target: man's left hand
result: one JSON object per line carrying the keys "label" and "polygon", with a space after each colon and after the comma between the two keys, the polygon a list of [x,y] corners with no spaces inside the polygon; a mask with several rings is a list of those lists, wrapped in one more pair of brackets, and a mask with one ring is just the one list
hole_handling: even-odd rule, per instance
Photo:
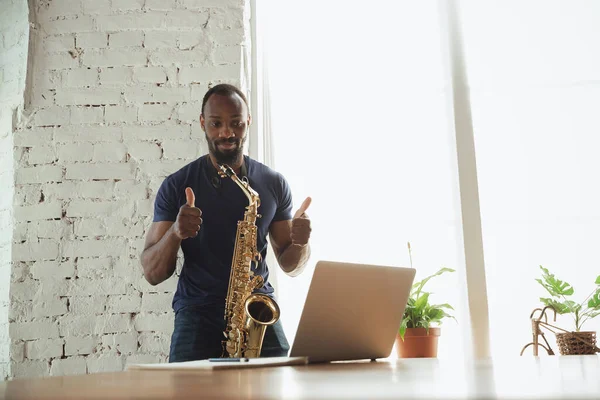
{"label": "man's left hand", "polygon": [[294,215],[292,222],[291,237],[293,246],[294,245],[304,246],[307,245],[309,240],[311,231],[310,220],[306,214],[306,210],[307,210],[311,203],[311,198],[307,197],[299,208]]}

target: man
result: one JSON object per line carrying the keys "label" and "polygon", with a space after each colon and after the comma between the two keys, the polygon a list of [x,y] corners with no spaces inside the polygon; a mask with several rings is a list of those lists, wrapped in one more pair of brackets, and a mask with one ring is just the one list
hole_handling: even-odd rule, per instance
{"label": "man", "polygon": [[[293,277],[302,272],[310,254],[309,239],[311,230],[310,221],[305,213],[312,200],[308,197],[292,217],[292,193],[283,175],[242,154],[251,118],[246,98],[242,92],[232,85],[220,84],[210,89],[203,98],[200,120],[208,144],[209,152],[166,178],[156,196],[153,222],[148,231],[141,259],[145,277],[150,284],[156,285],[169,278],[175,271],[178,249],[182,248],[184,261],[173,303],[175,314],[174,330],[172,335],[169,362],[177,362],[220,357],[223,351],[222,343],[225,326],[224,315],[225,298],[228,288],[238,221],[242,219],[249,200],[231,178],[221,178],[217,172],[217,164],[228,164],[241,179],[245,177],[260,197],[259,217],[256,222],[258,232],[257,248],[263,257],[254,272],[263,276],[266,285],[257,291],[273,296],[273,289],[268,280],[269,271],[265,262],[268,234],[278,262],[283,271]],[[279,321],[266,328],[261,357],[287,356],[289,346]]]}

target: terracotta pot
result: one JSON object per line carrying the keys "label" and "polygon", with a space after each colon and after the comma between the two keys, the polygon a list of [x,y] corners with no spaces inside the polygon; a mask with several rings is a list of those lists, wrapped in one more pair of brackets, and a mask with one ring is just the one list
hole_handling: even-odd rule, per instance
{"label": "terracotta pot", "polygon": [[438,340],[441,333],[441,328],[437,327],[430,327],[428,335],[427,328],[407,328],[404,337],[404,341],[397,333],[396,342],[396,350],[398,358],[437,357]]}

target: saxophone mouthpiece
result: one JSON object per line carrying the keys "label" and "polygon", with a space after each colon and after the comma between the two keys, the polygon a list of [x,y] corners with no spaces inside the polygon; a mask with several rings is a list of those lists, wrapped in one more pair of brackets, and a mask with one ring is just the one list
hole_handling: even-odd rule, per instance
{"label": "saxophone mouthpiece", "polygon": [[235,173],[232,168],[225,164],[218,164],[219,169],[220,171],[219,172],[222,177],[230,177],[234,175],[235,175]]}

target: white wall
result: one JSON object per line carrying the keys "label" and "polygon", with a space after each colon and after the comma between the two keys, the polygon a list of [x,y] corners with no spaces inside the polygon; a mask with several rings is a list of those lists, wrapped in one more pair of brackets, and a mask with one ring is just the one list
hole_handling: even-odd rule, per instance
{"label": "white wall", "polygon": [[27,2],[22,0],[0,0],[0,378],[6,378],[10,373],[10,341],[8,332],[9,296],[11,277],[11,259],[12,255],[11,246],[13,231],[13,216],[12,205],[14,190],[13,132],[13,122],[17,123],[19,115],[23,106],[23,96],[26,78],[27,51],[29,34],[28,23],[28,11]]}
{"label": "white wall", "polygon": [[122,370],[128,362],[165,362],[168,354],[173,317],[171,303],[176,277],[154,288],[144,280],[139,261],[145,233],[151,221],[154,195],[164,177],[207,151],[198,122],[201,99],[210,85],[220,81],[242,84],[246,29],[245,0],[65,0],[49,2],[35,2],[30,56],[33,61],[31,86],[27,88],[31,99],[26,127],[15,133],[16,177],[14,205],[15,219],[10,320],[10,334],[12,341],[13,377],[76,374]]}

